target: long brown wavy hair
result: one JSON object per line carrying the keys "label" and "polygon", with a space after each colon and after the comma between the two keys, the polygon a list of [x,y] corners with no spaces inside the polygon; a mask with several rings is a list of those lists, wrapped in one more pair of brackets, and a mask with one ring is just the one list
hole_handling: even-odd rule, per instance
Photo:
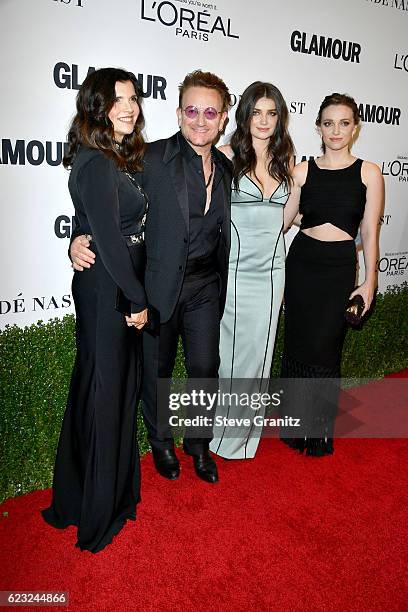
{"label": "long brown wavy hair", "polygon": [[[144,118],[141,106],[141,90],[134,74],[125,70],[116,68],[102,68],[89,74],[84,81],[77,95],[76,102],[76,114],[72,121],[68,134],[68,150],[63,160],[63,165],[67,168],[72,166],[80,145],[102,150],[105,155],[114,161],[119,169],[133,172],[142,170],[142,161],[145,148],[145,143],[141,132],[144,126]],[[130,81],[134,86],[138,101],[140,111],[133,132],[124,136],[120,144],[115,142],[113,124],[108,116],[115,102],[115,85],[117,81],[122,82]]]}
{"label": "long brown wavy hair", "polygon": [[269,158],[268,171],[272,178],[289,186],[291,182],[291,173],[290,168],[294,153],[294,146],[288,131],[288,125],[289,113],[284,99],[278,88],[270,83],[256,81],[247,87],[243,93],[236,111],[236,129],[232,136],[230,144],[234,154],[233,184],[235,189],[239,189],[239,181],[242,176],[251,172],[256,176],[255,172],[257,161],[256,154],[252,144],[252,137],[250,131],[250,126],[254,109],[258,100],[264,97],[274,101],[278,115],[278,122],[268,145],[267,152]]}

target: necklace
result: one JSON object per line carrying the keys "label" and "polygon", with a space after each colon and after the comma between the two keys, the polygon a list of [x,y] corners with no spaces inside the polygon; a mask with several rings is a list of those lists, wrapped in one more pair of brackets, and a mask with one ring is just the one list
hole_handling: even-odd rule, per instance
{"label": "necklace", "polygon": [[141,186],[136,180],[135,177],[126,170],[122,172],[128,177],[131,182],[138,190],[143,197],[145,202],[145,209],[144,214],[141,220],[141,225],[143,229],[144,229],[149,204],[147,195],[143,188]]}
{"label": "necklace", "polygon": [[211,171],[208,179],[206,183],[205,184],[205,188],[207,189],[211,182],[213,176],[214,168],[214,163],[212,159],[211,160]]}
{"label": "necklace", "polygon": [[132,183],[147,200],[147,197],[143,189],[136,180],[132,174],[130,174],[127,170],[123,170],[124,174],[129,178]]}

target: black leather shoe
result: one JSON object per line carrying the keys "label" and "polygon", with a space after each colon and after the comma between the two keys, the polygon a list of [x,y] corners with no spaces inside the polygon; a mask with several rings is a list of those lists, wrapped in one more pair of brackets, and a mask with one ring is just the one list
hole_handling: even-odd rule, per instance
{"label": "black leather shoe", "polygon": [[154,464],[159,474],[165,478],[172,480],[176,480],[179,476],[180,472],[180,467],[179,462],[175,453],[173,449],[159,449],[152,447],[152,451]]}
{"label": "black leather shoe", "polygon": [[219,481],[217,467],[215,462],[207,450],[204,453],[196,455],[192,455],[193,457],[194,468],[196,473],[198,477],[207,482],[211,483],[215,483]]}

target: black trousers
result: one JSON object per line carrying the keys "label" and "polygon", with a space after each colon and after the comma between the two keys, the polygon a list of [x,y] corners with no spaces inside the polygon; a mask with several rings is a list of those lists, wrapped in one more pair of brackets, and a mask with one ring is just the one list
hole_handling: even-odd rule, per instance
{"label": "black trousers", "polygon": [[[170,320],[160,326],[160,335],[155,337],[144,333],[144,370],[142,400],[144,420],[147,428],[151,446],[160,449],[173,448],[174,444],[170,426],[164,427],[162,423],[167,423],[171,413],[167,402],[158,404],[158,378],[170,379],[174,368],[179,338],[181,335],[185,358],[185,365],[188,378],[199,379],[203,378],[218,381],[219,357],[219,285],[218,280],[213,273],[211,277],[196,276],[192,275],[185,278],[178,302]],[[184,438],[183,445],[186,452],[192,454],[199,454],[207,449],[212,436],[210,428],[207,437],[194,438],[190,435]],[[211,411],[205,414],[212,418]]]}

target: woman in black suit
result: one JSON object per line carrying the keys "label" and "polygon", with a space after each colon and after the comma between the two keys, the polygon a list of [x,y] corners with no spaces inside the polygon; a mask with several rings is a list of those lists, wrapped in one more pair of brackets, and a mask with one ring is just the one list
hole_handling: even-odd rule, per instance
{"label": "woman in black suit", "polygon": [[[120,69],[106,68],[91,73],[85,80],[77,96],[77,110],[68,135],[69,149],[63,165],[72,168],[69,181],[69,188],[81,232],[88,235],[92,250],[99,255],[94,266],[83,272],[74,274],[72,290],[76,311],[76,340],[77,352],[56,460],[51,507],[43,511],[44,520],[59,529],[75,524],[78,528],[78,547],[95,553],[105,547],[120,530],[128,519],[136,519],[136,506],[140,499],[140,473],[136,431],[136,410],[141,382],[141,341],[134,328],[141,329],[147,321],[146,298],[142,283],[145,264],[144,241],[144,225],[147,203],[144,193],[138,184],[135,173],[141,169],[144,143],[141,133],[144,122],[139,100],[137,82],[133,74]],[[124,295],[130,306],[129,317],[115,309],[118,291]]]}

